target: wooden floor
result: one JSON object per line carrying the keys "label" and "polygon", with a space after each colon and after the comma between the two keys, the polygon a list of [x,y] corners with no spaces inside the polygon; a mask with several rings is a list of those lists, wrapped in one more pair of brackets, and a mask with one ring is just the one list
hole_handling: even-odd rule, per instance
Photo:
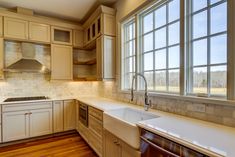
{"label": "wooden floor", "polygon": [[29,142],[25,142],[20,144],[16,144],[8,146],[0,147],[0,157],[97,157],[97,156],[94,152],[81,137],[79,134],[75,133],[70,133],[70,134],[47,138],[45,139],[37,140]]}

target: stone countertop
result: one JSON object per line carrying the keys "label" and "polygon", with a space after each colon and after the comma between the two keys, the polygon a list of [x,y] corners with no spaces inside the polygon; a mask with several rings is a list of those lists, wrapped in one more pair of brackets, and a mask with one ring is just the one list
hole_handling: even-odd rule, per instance
{"label": "stone countertop", "polygon": [[[225,126],[213,123],[195,119],[173,114],[151,109],[147,112],[149,112],[157,115],[161,117],[148,120],[138,122],[137,125],[140,127],[150,131],[164,137],[183,145],[190,148],[203,153],[210,156],[217,157],[235,157],[235,128]],[[107,112],[110,110],[119,108],[126,107],[134,108],[143,110],[143,107],[126,103],[121,102],[110,99],[103,98],[97,97],[78,97],[77,100],[104,111]]]}

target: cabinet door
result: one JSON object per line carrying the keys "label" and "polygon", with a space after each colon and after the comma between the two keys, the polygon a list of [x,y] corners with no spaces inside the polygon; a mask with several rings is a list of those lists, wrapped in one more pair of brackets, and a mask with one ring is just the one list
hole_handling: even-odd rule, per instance
{"label": "cabinet door", "polygon": [[52,110],[50,107],[49,109],[45,109],[31,110],[30,113],[30,137],[39,136],[49,134],[53,133],[52,132]]}
{"label": "cabinet door", "polygon": [[103,27],[102,34],[106,35],[115,36],[116,32],[115,27],[116,20],[115,22],[115,16],[107,14],[103,14],[103,23],[102,21]]}
{"label": "cabinet door", "polygon": [[73,30],[73,46],[76,47],[82,48],[83,46],[83,31],[81,30]]}
{"label": "cabinet door", "polygon": [[72,130],[76,128],[76,103],[75,105],[74,100],[65,100],[64,103],[64,130],[66,131],[68,130]]}
{"label": "cabinet door", "polygon": [[72,45],[72,29],[63,28],[59,27],[52,26],[51,29],[51,34],[52,42],[56,44],[71,45]]}
{"label": "cabinet door", "polygon": [[3,70],[4,66],[4,42],[3,38],[0,38],[0,79],[3,79],[4,78],[4,74]]}
{"label": "cabinet door", "polygon": [[51,78],[55,80],[72,80],[72,67],[73,69],[72,54],[73,48],[70,46],[58,45],[52,44],[51,47],[51,68],[52,66]]}
{"label": "cabinet door", "polygon": [[53,104],[53,124],[54,132],[62,132],[64,129],[64,120],[63,109],[64,111],[63,106],[63,101],[54,101]]}
{"label": "cabinet door", "polygon": [[4,17],[0,16],[0,37],[4,36],[3,35],[3,18]]}
{"label": "cabinet door", "polygon": [[[98,38],[97,37],[96,44],[97,62],[97,77],[99,80],[106,79],[114,79],[115,77],[115,37],[107,36],[102,36]],[[107,66],[108,65],[110,66]]]}
{"label": "cabinet door", "polygon": [[34,41],[43,42],[50,43],[50,26],[45,24],[37,23],[33,22],[29,22],[29,39]]}
{"label": "cabinet door", "polygon": [[28,21],[26,21],[18,19],[6,17],[4,17],[4,37],[16,39],[20,39],[27,40],[28,38]]}
{"label": "cabinet door", "polygon": [[2,116],[3,138],[3,142],[11,141],[15,140],[24,139],[29,137],[29,116],[28,111],[19,111],[15,112],[11,112],[3,113]]}
{"label": "cabinet door", "polygon": [[121,153],[122,155],[120,156],[125,157],[141,157],[141,152],[133,148],[127,144],[122,141],[120,141],[122,149],[121,147]]}
{"label": "cabinet door", "polygon": [[105,134],[104,147],[104,157],[121,157],[121,148],[119,144],[117,143],[119,142],[117,137],[116,137],[107,131],[105,131],[105,132],[104,136]]}

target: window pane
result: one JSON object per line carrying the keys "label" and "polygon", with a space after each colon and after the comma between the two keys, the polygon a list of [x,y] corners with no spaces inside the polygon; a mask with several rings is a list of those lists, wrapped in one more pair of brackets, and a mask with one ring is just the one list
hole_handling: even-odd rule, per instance
{"label": "window pane", "polygon": [[203,67],[201,68],[194,68],[193,71],[193,92],[196,93],[207,93],[207,67]]}
{"label": "window pane", "polygon": [[212,8],[211,9],[211,34],[212,34],[224,31],[228,30],[227,29],[227,3],[223,3],[223,4],[216,6]]}
{"label": "window pane", "polygon": [[227,76],[227,67],[225,66],[215,66],[211,67],[211,94],[220,95],[226,95]]}
{"label": "window pane", "polygon": [[179,92],[179,70],[178,69],[176,70],[169,70],[169,91],[174,92]]}
{"label": "window pane", "polygon": [[131,58],[127,58],[126,60],[126,64],[125,67],[126,65],[125,69],[126,67],[126,72],[134,72],[134,69],[135,65],[134,67],[135,63],[134,60],[135,62],[134,57],[129,57]]}
{"label": "window pane", "polygon": [[218,36],[212,37],[211,40],[211,64],[222,63],[226,63],[227,61],[227,36],[225,35],[220,35]]}
{"label": "window pane", "polygon": [[169,48],[168,56],[169,58],[169,62],[168,65],[169,63],[169,68],[175,68],[179,67],[179,54],[180,56],[179,51],[179,46],[176,46]]}
{"label": "window pane", "polygon": [[193,19],[193,39],[205,36],[207,35],[207,12],[206,11],[196,14],[192,17]]}
{"label": "window pane", "polygon": [[175,0],[171,1],[168,5],[169,5],[168,12],[169,10],[169,22],[179,19],[180,15],[180,0]]}
{"label": "window pane", "polygon": [[155,69],[166,69],[166,49],[161,50],[157,51],[155,53]]}
{"label": "window pane", "polygon": [[[144,76],[146,77],[146,80],[148,84],[148,88],[149,90],[153,90],[153,72],[144,72]],[[142,78],[141,81],[142,86],[144,84]]]}
{"label": "window pane", "polygon": [[146,15],[145,14],[143,21],[144,19],[143,30],[144,28],[144,33],[148,32],[152,30],[153,30],[153,13],[151,13]]}
{"label": "window pane", "polygon": [[153,50],[153,33],[148,33],[150,34],[144,35],[144,52],[148,51]]}
{"label": "window pane", "polygon": [[222,0],[210,0],[210,4],[213,4],[218,2]]}
{"label": "window pane", "polygon": [[155,11],[155,28],[161,27],[162,26],[166,24],[166,5],[163,6],[159,8]]}
{"label": "window pane", "polygon": [[193,13],[194,12],[206,7],[207,5],[207,0],[192,0],[193,9]]}
{"label": "window pane", "polygon": [[166,71],[165,70],[163,71],[155,71],[155,89],[158,91],[166,91],[167,90],[166,85]]}
{"label": "window pane", "polygon": [[153,53],[151,52],[143,55],[144,59],[144,71],[151,70],[153,70]]}
{"label": "window pane", "polygon": [[180,29],[179,26],[179,22],[172,24],[169,26],[169,39],[168,44],[171,45],[179,43],[180,35],[180,31],[179,33]]}
{"label": "window pane", "polygon": [[126,73],[124,76],[123,85],[124,83],[124,89],[131,89],[132,78],[134,74],[132,73]]}
{"label": "window pane", "polygon": [[128,40],[133,39],[133,25],[131,23],[128,28]]}
{"label": "window pane", "polygon": [[166,28],[165,27],[156,31],[155,32],[155,49],[162,48],[162,47],[166,47]]}
{"label": "window pane", "polygon": [[126,57],[131,56],[134,54],[133,45],[134,47],[133,43],[134,45],[134,41],[131,41],[126,44],[127,47],[126,52],[126,56],[125,54]]}
{"label": "window pane", "polygon": [[193,64],[194,66],[201,65],[206,65],[207,63],[207,39],[202,39],[204,40],[201,40],[193,42]]}

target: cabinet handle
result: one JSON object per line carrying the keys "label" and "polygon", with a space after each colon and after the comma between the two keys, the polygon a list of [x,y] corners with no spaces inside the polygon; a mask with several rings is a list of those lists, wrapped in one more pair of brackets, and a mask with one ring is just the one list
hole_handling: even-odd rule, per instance
{"label": "cabinet handle", "polygon": [[28,113],[31,115],[32,113],[33,112]]}
{"label": "cabinet handle", "polygon": [[30,113],[26,113],[23,115],[28,115]]}

